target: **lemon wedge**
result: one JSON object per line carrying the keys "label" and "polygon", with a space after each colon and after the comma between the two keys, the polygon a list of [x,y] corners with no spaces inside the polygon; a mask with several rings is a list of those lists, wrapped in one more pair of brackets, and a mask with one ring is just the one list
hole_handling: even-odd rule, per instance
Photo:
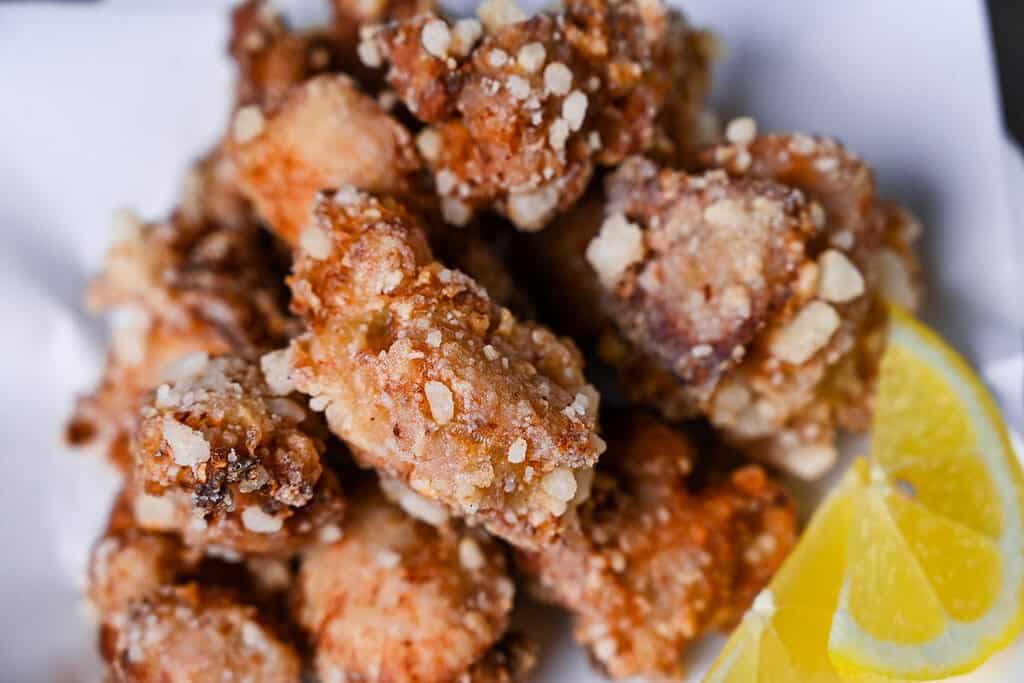
{"label": "lemon wedge", "polygon": [[875,409],[870,459],[859,459],[816,512],[796,549],[749,611],[705,679],[706,683],[756,683],[922,680],[942,678],[972,670],[1015,637],[1024,624],[1024,478],[995,403],[965,361],[931,331],[898,309],[892,309],[888,346],[881,365]]}
{"label": "lemon wedge", "polygon": [[845,574],[829,636],[829,655],[838,670],[845,673],[873,672],[917,681],[940,678],[971,670],[1018,635],[1024,622],[1024,478],[996,404],[966,362],[934,333],[895,307],[891,312],[889,343],[881,365],[875,408],[870,462],[854,504],[847,544]]}

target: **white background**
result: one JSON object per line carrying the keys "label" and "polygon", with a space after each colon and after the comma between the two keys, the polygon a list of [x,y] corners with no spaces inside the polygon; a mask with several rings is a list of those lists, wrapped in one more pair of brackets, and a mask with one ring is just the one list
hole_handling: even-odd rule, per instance
{"label": "white background", "polygon": [[[232,72],[224,54],[227,2],[117,0],[94,6],[0,3],[0,321],[0,379],[0,432],[6,441],[0,452],[0,680],[9,681],[96,681],[92,634],[79,609],[79,585],[85,553],[104,516],[113,481],[95,461],[63,451],[58,436],[74,393],[92,383],[100,367],[105,328],[81,309],[81,293],[102,259],[111,211],[127,203],[152,218],[167,211],[186,165],[216,138],[226,114]],[[926,316],[980,367],[1019,432],[1023,422],[1021,389],[1021,223],[1012,221],[1010,203],[1024,188],[1024,174],[1008,175],[1007,150],[999,127],[991,58],[981,4],[957,0],[826,2],[805,1],[693,0],[682,4],[696,22],[713,26],[725,40],[729,54],[717,72],[715,101],[724,115],[754,114],[764,129],[798,129],[837,135],[875,166],[881,191],[910,205],[923,218],[927,232],[921,249],[930,285]],[[545,616],[547,646],[538,681],[590,680],[583,656],[569,645],[563,623]],[[1024,645],[1019,644],[966,681],[1007,681],[1024,668]],[[718,641],[712,641],[691,657],[710,656]]]}

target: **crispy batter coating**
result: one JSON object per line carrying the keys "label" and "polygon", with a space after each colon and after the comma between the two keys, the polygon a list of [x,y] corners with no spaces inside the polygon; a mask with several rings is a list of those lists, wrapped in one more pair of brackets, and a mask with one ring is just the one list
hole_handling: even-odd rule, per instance
{"label": "crispy batter coating", "polygon": [[301,662],[294,648],[282,639],[263,621],[255,608],[238,603],[230,594],[201,588],[195,584],[181,587],[160,589],[130,604],[119,623],[105,625],[101,638],[101,646],[113,680],[123,683],[220,683],[225,680],[267,683],[300,683]]}
{"label": "crispy batter coating", "polygon": [[783,491],[756,465],[734,470],[726,479],[691,492],[689,479],[697,460],[696,448],[685,435],[646,415],[633,413],[608,422],[609,452],[599,465],[590,500],[579,508],[580,531],[535,554],[519,553],[520,564],[538,582],[541,594],[575,613],[575,636],[609,675],[618,678],[636,675],[678,677],[682,675],[680,655],[684,648],[708,630],[729,628],[737,621],[795,543],[795,513]]}
{"label": "crispy batter coating", "polygon": [[[648,352],[689,387],[698,402],[731,363],[737,347],[745,347],[754,337],[765,321],[781,311],[798,287],[799,268],[807,259],[803,244],[816,233],[809,206],[800,193],[768,181],[731,180],[722,172],[693,176],[673,172],[660,173],[655,164],[634,160],[623,165],[608,184],[607,214],[597,241],[588,244],[587,258],[610,296],[608,306],[625,337]],[[639,231],[643,242],[631,251],[629,246]]]}
{"label": "crispy batter coating", "polygon": [[115,454],[123,452],[142,394],[158,385],[163,366],[187,352],[203,350],[213,354],[233,352],[252,358],[282,345],[296,332],[296,322],[287,312],[288,293],[283,281],[288,264],[271,239],[259,226],[246,200],[235,190],[233,173],[220,154],[215,153],[200,162],[186,177],[178,209],[165,221],[145,224],[131,214],[121,214],[117,222],[117,240],[108,253],[104,271],[89,288],[88,303],[94,310],[116,310],[113,340],[103,377],[95,390],[79,399],[67,428],[67,440],[79,446],[96,444],[110,452],[117,465],[126,465]]}
{"label": "crispy batter coating", "polygon": [[[506,630],[515,587],[508,575],[503,550],[483,533],[447,525],[437,528],[412,519],[368,487],[353,499],[341,539],[306,553],[300,569],[295,602],[297,620],[307,631],[315,649],[315,668],[321,680],[329,682],[447,683],[455,680],[488,652]],[[501,670],[500,660],[482,665],[479,677],[470,680],[502,680],[485,674]]]}
{"label": "crispy batter coating", "polygon": [[617,370],[620,387],[628,398],[657,408],[670,420],[705,414],[734,444],[809,479],[822,474],[835,460],[834,427],[866,428],[875,373],[884,342],[885,312],[880,302],[879,257],[883,237],[894,244],[884,253],[913,292],[912,225],[909,214],[876,200],[869,168],[835,142],[796,135],[767,136],[711,149],[702,155],[711,169],[697,176],[662,168],[647,159],[631,158],[606,180],[605,196],[593,196],[528,247],[541,255],[538,289],[559,294],[548,301],[574,335],[594,338],[597,356]]}
{"label": "crispy batter coating", "polygon": [[[733,386],[750,394],[745,406],[739,406],[740,391],[722,387],[728,407],[711,417],[739,440],[749,442],[753,451],[798,473],[815,476],[835,461],[834,426],[863,431],[868,427],[875,377],[884,345],[886,314],[880,297],[892,297],[913,308],[921,296],[918,269],[912,246],[920,227],[908,211],[876,196],[872,171],[862,160],[834,140],[796,133],[762,135],[706,149],[699,159],[706,167],[720,167],[736,177],[769,178],[800,190],[824,208],[819,237],[808,245],[808,253],[816,259],[814,299],[762,336],[764,341],[736,371]],[[787,358],[787,351],[798,335],[790,334],[811,307],[824,312],[823,302],[839,317],[831,336],[808,357]]]}
{"label": "crispy batter coating", "polygon": [[553,215],[570,207],[582,194],[596,165],[615,165],[628,154],[655,150],[669,154],[691,141],[706,87],[711,52],[709,36],[689,29],[682,17],[654,2],[571,0],[558,12],[542,12],[529,19],[508,2],[494,0],[479,9],[486,31],[474,19],[452,22],[430,13],[365,31],[360,53],[370,67],[389,61],[388,80],[411,112],[430,126],[418,135],[417,146],[432,171],[446,220],[462,226],[478,208],[495,207],[523,230],[541,230]]}
{"label": "crispy batter coating", "polygon": [[265,109],[257,105],[246,106],[236,112],[227,149],[238,171],[241,186],[277,235],[292,246],[297,244],[301,233],[308,223],[316,194],[321,190],[353,184],[369,191],[393,194],[411,194],[411,176],[420,166],[409,132],[374,100],[362,92],[354,80],[342,74],[317,76],[292,89],[280,103]]}
{"label": "crispy batter coating", "polygon": [[530,546],[550,540],[561,529],[563,516],[584,495],[592,466],[605,446],[594,431],[599,397],[583,376],[581,357],[572,343],[535,324],[518,322],[507,309],[499,308],[473,280],[434,261],[419,224],[411,214],[390,200],[378,200],[347,186],[334,195],[323,195],[315,208],[314,224],[304,234],[291,281],[296,311],[305,319],[309,331],[294,341],[294,383],[326,412],[329,428],[351,446],[357,460],[399,480],[427,499],[440,501],[460,515],[484,523],[490,531],[515,544]]}
{"label": "crispy batter coating", "polygon": [[190,545],[212,546],[244,553],[284,553],[294,551],[340,520],[344,508],[335,475],[323,467],[325,431],[320,417],[306,408],[288,381],[288,351],[277,351],[261,358],[262,371],[253,363],[229,355],[210,360],[204,353],[184,357],[171,370],[171,379],[145,398],[135,435],[133,481],[136,517],[143,528],[179,531]]}
{"label": "crispy batter coating", "polygon": [[105,532],[92,549],[88,571],[88,597],[102,623],[117,622],[132,602],[142,598],[161,587],[174,585],[185,575],[197,570],[202,556],[195,550],[184,547],[176,536],[170,533],[150,532],[141,529],[136,525],[130,498],[124,490],[115,503]]}

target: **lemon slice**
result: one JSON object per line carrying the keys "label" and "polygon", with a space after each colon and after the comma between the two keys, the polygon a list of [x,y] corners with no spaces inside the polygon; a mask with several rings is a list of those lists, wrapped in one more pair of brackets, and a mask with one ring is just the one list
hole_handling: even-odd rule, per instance
{"label": "lemon slice", "polygon": [[846,542],[853,505],[852,489],[856,479],[848,475],[819,508],[800,541],[768,587],[757,598],[728,642],[705,679],[705,683],[757,683],[763,681],[810,681],[814,683],[830,683],[841,680],[829,660],[827,649],[829,629],[844,575]]}
{"label": "lemon slice", "polygon": [[1024,569],[1021,472],[995,404],[965,362],[935,335],[905,313],[892,310],[889,343],[880,370],[870,461],[858,460],[817,511],[795,550],[744,618],[706,678],[705,683],[866,682],[947,677],[973,669],[1018,633],[1024,623]]}
{"label": "lemon slice", "polygon": [[1011,641],[1024,624],[1024,521],[1024,478],[995,403],[965,361],[932,332],[901,311],[892,308],[889,342],[881,367],[875,406],[870,466],[861,469],[847,540],[845,573],[829,637],[829,654],[838,671],[850,674],[868,671],[900,678],[926,680],[968,672]]}

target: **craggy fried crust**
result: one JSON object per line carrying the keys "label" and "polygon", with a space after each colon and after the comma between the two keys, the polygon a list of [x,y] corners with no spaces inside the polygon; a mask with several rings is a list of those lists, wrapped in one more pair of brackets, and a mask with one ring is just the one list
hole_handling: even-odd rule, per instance
{"label": "craggy fried crust", "polygon": [[133,484],[136,492],[135,513],[143,528],[179,531],[190,545],[215,546],[238,552],[262,553],[295,551],[341,517],[343,505],[335,476],[322,465],[325,431],[320,417],[308,410],[287,381],[288,353],[282,350],[263,357],[263,372],[254,364],[229,355],[210,360],[201,354],[184,357],[172,371],[172,380],[145,397],[135,436]]}
{"label": "craggy fried crust", "polygon": [[667,11],[658,3],[569,0],[563,10],[496,26],[482,6],[480,14],[489,28],[480,41],[480,23],[450,22],[429,13],[368,30],[360,52],[372,67],[384,59],[390,63],[387,78],[410,111],[430,126],[418,136],[418,147],[434,173],[435,185],[448,221],[461,226],[480,207],[496,207],[523,230],[540,230],[555,213],[567,209],[581,196],[596,164],[613,166],[630,153],[656,150],[669,152],[693,139],[692,131],[704,97],[711,52],[708,37],[689,29],[680,15]]}
{"label": "craggy fried crust", "polygon": [[616,678],[638,675],[680,677],[682,650],[708,630],[732,627],[772,575],[795,542],[795,513],[784,493],[757,465],[734,470],[725,480],[691,492],[688,479],[698,457],[694,446],[683,434],[644,414],[630,414],[608,421],[609,452],[599,464],[591,499],[579,507],[580,531],[535,554],[519,553],[520,564],[539,584],[541,594],[576,614],[575,635],[608,674]]}
{"label": "craggy fried crust", "polygon": [[252,200],[269,225],[280,238],[294,246],[309,221],[314,199],[320,190],[354,184],[369,191],[393,194],[410,194],[410,175],[420,166],[409,133],[374,100],[362,92],[352,79],[342,74],[316,76],[292,89],[278,105],[263,109],[257,104],[242,108],[236,114],[227,150],[238,171],[241,188]]}
{"label": "craggy fried crust", "polygon": [[283,345],[296,330],[296,321],[287,314],[288,293],[283,281],[288,266],[270,237],[260,228],[248,204],[234,188],[233,171],[216,152],[197,164],[185,179],[179,206],[167,221],[145,224],[129,214],[119,216],[117,241],[108,252],[104,271],[91,285],[87,299],[92,309],[120,311],[103,377],[94,392],[79,399],[67,428],[67,439],[75,446],[98,444],[109,449],[116,464],[126,465],[115,456],[125,445],[142,394],[156,386],[164,365],[185,353],[202,350],[214,354],[233,352],[252,358]]}
{"label": "craggy fried crust", "polygon": [[[711,170],[691,176],[638,158],[628,160],[607,180],[605,197],[591,197],[528,247],[542,256],[538,288],[557,293],[552,306],[573,334],[593,338],[598,356],[616,369],[626,397],[655,407],[671,420],[704,414],[730,439],[756,455],[807,477],[819,476],[835,459],[834,426],[865,429],[875,374],[884,341],[885,313],[880,301],[880,253],[912,300],[916,292],[911,244],[914,224],[907,214],[875,199],[870,169],[836,142],[796,135],[758,137],[747,143],[717,146],[702,155]],[[894,246],[880,249],[885,234]]]}
{"label": "craggy fried crust", "polygon": [[133,601],[140,599],[162,587],[176,584],[183,575],[195,571],[202,558],[197,551],[183,547],[179,538],[169,533],[147,532],[137,526],[132,510],[130,497],[123,490],[114,505],[105,533],[95,544],[90,555],[88,571],[88,597],[101,623],[117,621]]}
{"label": "craggy fried crust", "polygon": [[299,683],[301,664],[295,649],[283,640],[263,621],[255,608],[239,603],[228,593],[201,588],[195,584],[181,587],[160,589],[130,604],[121,622],[105,624],[101,639],[101,647],[113,681],[125,683],[220,683],[225,680],[256,681],[263,683]]}
{"label": "craggy fried crust", "polygon": [[[714,385],[722,372],[734,364],[737,347],[744,348],[773,316],[780,312],[796,290],[800,267],[806,260],[804,243],[817,232],[802,194],[770,181],[731,180],[722,172],[694,176],[660,171],[654,164],[634,158],[623,164],[608,183],[607,221],[625,221],[642,229],[643,246],[632,263],[599,259],[591,253],[590,261],[610,292],[609,307],[625,337],[653,356],[699,396],[703,388]],[[611,247],[618,247],[623,238],[613,230]]]}
{"label": "craggy fried crust", "polygon": [[[296,619],[307,631],[315,649],[315,668],[322,681],[357,681],[389,683],[444,683],[457,680],[499,640],[507,627],[515,587],[507,573],[504,554],[497,544],[480,532],[449,526],[436,528],[410,518],[367,487],[352,502],[341,539],[305,554],[297,582]],[[499,676],[487,676],[503,668],[497,659],[480,666],[479,681],[502,680]]]}
{"label": "craggy fried crust", "polygon": [[415,217],[394,202],[374,199],[349,187],[319,199],[312,227],[304,234],[291,283],[295,308],[310,329],[293,343],[295,386],[326,411],[329,427],[352,447],[358,460],[406,483],[419,494],[450,506],[456,513],[484,523],[490,531],[515,544],[531,546],[550,540],[562,527],[562,517],[574,505],[604,444],[595,432],[598,395],[583,377],[581,357],[573,345],[535,324],[518,322],[508,311],[495,305],[473,280],[434,261]]}

